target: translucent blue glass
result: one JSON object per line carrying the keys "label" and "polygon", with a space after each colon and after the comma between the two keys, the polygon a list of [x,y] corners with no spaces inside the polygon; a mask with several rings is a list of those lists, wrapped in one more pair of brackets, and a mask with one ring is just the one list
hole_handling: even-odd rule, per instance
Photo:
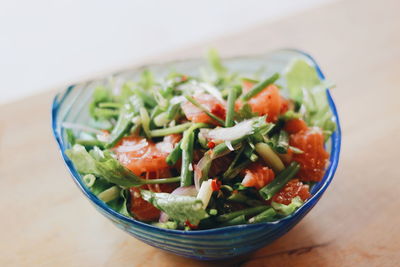
{"label": "translucent blue glass", "polygon": [[[338,163],[340,150],[341,138],[339,119],[334,102],[328,90],[326,92],[327,97],[337,128],[327,143],[327,149],[330,153],[330,162],[323,179],[312,188],[312,197],[302,206],[290,216],[274,222],[234,226],[207,230],[193,231],[188,231],[161,229],[124,216],[111,209],[103,202],[98,199],[85,185],[72,163],[67,157],[64,151],[70,147],[61,123],[66,122],[85,124],[90,123],[90,117],[88,113],[88,104],[95,87],[102,84],[108,84],[110,77],[90,81],[69,86],[55,97],[52,108],[52,128],[64,161],[74,181],[78,187],[98,211],[108,218],[117,226],[138,239],[152,246],[183,256],[203,260],[213,260],[229,258],[254,251],[272,242],[286,233],[293,227],[313,208],[333,179]],[[251,74],[265,66],[267,75],[276,72],[281,72],[295,58],[305,58],[317,71],[321,80],[325,77],[313,58],[303,52],[295,50],[282,50],[263,55],[239,57],[224,59],[224,64],[231,70]],[[189,60],[150,65],[143,67],[126,70],[112,75],[112,79],[116,83],[126,80],[137,78],[144,67],[150,69],[157,76],[161,77],[167,74],[172,70],[193,75],[199,74],[199,69],[207,64],[203,59]]]}

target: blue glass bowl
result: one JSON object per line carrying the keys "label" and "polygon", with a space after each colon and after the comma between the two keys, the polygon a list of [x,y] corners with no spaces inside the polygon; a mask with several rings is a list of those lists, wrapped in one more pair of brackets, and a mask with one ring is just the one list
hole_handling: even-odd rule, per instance
{"label": "blue glass bowl", "polygon": [[[337,128],[326,145],[330,155],[330,162],[323,179],[312,188],[312,196],[307,202],[291,215],[278,221],[266,223],[233,226],[208,230],[192,231],[172,230],[162,229],[124,216],[111,209],[94,195],[85,185],[72,163],[65,154],[65,150],[70,147],[64,130],[62,126],[63,121],[84,124],[90,124],[91,120],[87,110],[93,90],[97,85],[110,83],[110,76],[105,78],[72,85],[55,97],[52,108],[52,128],[64,161],[76,184],[98,211],[108,218],[117,226],[138,239],[150,245],[181,256],[204,260],[217,260],[229,258],[254,251],[272,242],[286,233],[300,221],[313,207],[318,201],[332,180],[338,164],[341,139],[339,120],[335,105],[328,90],[325,92],[337,126]],[[320,79],[324,79],[322,72],[313,58],[303,52],[295,50],[282,50],[263,55],[232,58],[224,60],[224,64],[232,70],[242,73],[253,73],[264,67],[266,75],[282,70],[295,58],[302,58],[308,61],[318,72]],[[141,71],[146,68],[154,72],[156,76],[163,76],[172,70],[193,75],[198,74],[200,68],[207,63],[203,60],[197,59],[150,65],[123,71],[112,75],[112,79],[115,85],[122,81],[137,78]]]}

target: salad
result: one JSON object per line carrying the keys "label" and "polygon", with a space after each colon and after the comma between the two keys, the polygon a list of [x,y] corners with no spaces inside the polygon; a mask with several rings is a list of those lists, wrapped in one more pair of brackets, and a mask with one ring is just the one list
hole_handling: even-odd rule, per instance
{"label": "salad", "polygon": [[209,51],[209,65],[201,70],[198,76],[172,71],[164,77],[156,79],[150,70],[144,70],[139,79],[120,82],[110,81],[108,85],[95,87],[88,110],[92,120],[86,125],[63,123],[70,147],[66,153],[88,188],[112,209],[128,217],[166,229],[197,230],[236,225],[275,221],[291,214],[311,197],[310,190],[315,183],[321,181],[329,161],[329,155],[325,148],[325,143],[336,128],[326,97],[326,88],[331,86],[325,81],[320,80],[314,68],[304,59],[296,59],[281,73],[271,73],[261,70],[250,75],[229,71],[223,64],[215,51]]}

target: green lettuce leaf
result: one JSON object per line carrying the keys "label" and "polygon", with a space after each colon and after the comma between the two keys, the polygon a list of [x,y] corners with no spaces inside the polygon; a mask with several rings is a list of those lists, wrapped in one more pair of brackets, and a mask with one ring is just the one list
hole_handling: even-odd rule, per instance
{"label": "green lettuce leaf", "polygon": [[203,204],[201,200],[194,197],[188,196],[176,195],[165,193],[156,193],[149,191],[145,190],[141,190],[142,198],[154,205],[155,207],[164,212],[172,219],[177,221],[181,223],[185,223],[187,221],[194,225],[198,225],[201,220],[209,217],[206,211],[202,208]]}
{"label": "green lettuce leaf", "polygon": [[84,146],[77,144],[75,144],[72,148],[67,150],[66,153],[67,155],[73,163],[78,172],[82,174],[92,174],[98,177],[104,178],[109,182],[124,187],[141,186],[139,185],[145,184],[145,180],[139,177],[134,174],[129,170],[123,166],[107,151],[104,152],[97,148],[91,151],[91,153],[87,152]]}
{"label": "green lettuce leaf", "polygon": [[119,196],[113,200],[107,203],[108,206],[119,213],[127,217],[132,217],[128,209],[128,205],[129,193],[128,189],[123,189],[121,190],[120,191]]}
{"label": "green lettuce leaf", "polygon": [[275,202],[271,202],[271,205],[277,213],[282,214],[280,215],[286,216],[291,214],[301,206],[302,206],[304,202],[302,201],[300,197],[296,196],[298,197],[293,198],[290,204],[289,205],[285,205],[280,203]]}
{"label": "green lettuce leaf", "polygon": [[128,210],[128,202],[129,192],[127,189],[123,189],[116,186],[105,179],[96,177],[92,174],[88,174],[83,177],[83,181],[84,181],[86,185],[91,191],[94,194],[100,199],[107,203],[109,207],[123,215],[128,217],[132,217],[131,216]]}
{"label": "green lettuce leaf", "polygon": [[300,59],[298,59],[291,63],[289,70],[286,73],[287,86],[291,97],[292,98],[298,101],[301,101],[303,97],[303,89],[310,90],[321,83],[317,73],[314,67],[310,65],[305,61]]}
{"label": "green lettuce leaf", "polygon": [[330,110],[326,94],[326,88],[333,87],[333,84],[319,78],[317,72],[314,67],[310,65],[304,60],[300,59],[296,59],[290,66],[285,75],[289,92],[291,98],[302,104],[300,110],[303,114],[304,118],[308,125],[320,127],[324,132],[325,136],[328,138],[335,129],[336,125],[332,119],[333,116]]}

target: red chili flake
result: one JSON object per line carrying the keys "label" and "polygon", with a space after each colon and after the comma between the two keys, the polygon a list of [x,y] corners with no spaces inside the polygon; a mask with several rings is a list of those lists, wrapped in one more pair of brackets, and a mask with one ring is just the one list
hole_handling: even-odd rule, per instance
{"label": "red chili flake", "polygon": [[103,129],[100,131],[104,133],[103,134],[107,135],[111,133],[107,130]]}
{"label": "red chili flake", "polygon": [[198,225],[192,225],[189,220],[186,220],[185,225],[192,229],[197,229],[198,227]]}
{"label": "red chili flake", "polygon": [[210,141],[207,143],[207,147],[211,149],[215,147],[216,144],[212,141]]}
{"label": "red chili flake", "polygon": [[213,179],[211,183],[211,187],[213,191],[219,191],[221,186],[221,182],[216,178],[214,179]]}
{"label": "red chili flake", "polygon": [[182,83],[183,82],[187,80],[187,76],[186,75],[182,75],[181,78]]}

